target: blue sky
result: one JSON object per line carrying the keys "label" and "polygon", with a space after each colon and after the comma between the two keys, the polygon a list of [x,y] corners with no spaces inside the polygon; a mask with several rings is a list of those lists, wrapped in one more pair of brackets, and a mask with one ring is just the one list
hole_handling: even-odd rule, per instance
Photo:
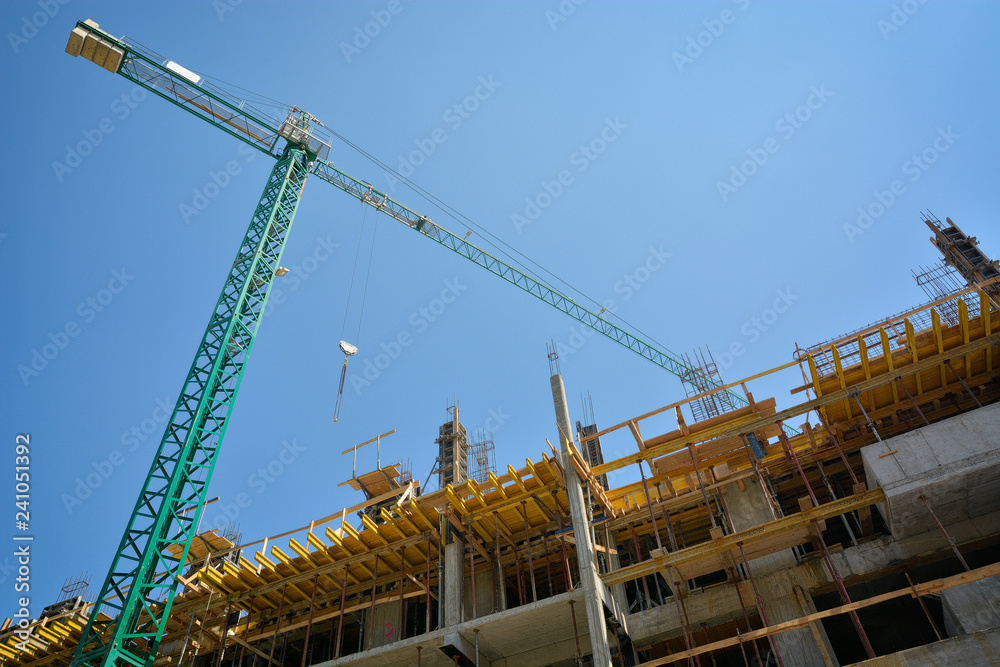
{"label": "blue sky", "polygon": [[[57,599],[62,581],[88,570],[97,593],[165,424],[163,405],[172,406],[271,165],[227,135],[62,49],[75,22],[86,18],[201,73],[307,111],[441,200],[591,298],[615,301],[616,315],[679,354],[707,344],[722,362],[724,380],[739,379],[789,361],[796,345],[814,344],[925,300],[909,270],[939,261],[918,212],[927,209],[957,221],[992,257],[1000,256],[998,91],[1000,6],[986,2],[518,2],[236,2],[126,3],[40,0],[0,3],[4,167],[0,256],[2,430],[11,470],[15,435],[31,433],[32,612]],[[250,360],[210,490],[223,501],[206,509],[206,526],[222,519],[227,504],[249,540],[281,532],[359,501],[341,482],[351,475],[346,448],[395,427],[382,452],[383,461],[411,458],[415,478],[428,475],[447,403],[458,399],[467,429],[493,428],[500,468],[537,459],[555,437],[545,343],[557,340],[573,418],[580,418],[580,395],[591,392],[599,425],[615,424],[682,397],[675,377],[608,340],[580,335],[576,322],[389,219],[377,217],[336,189],[314,177],[308,182],[282,262],[294,271],[279,282]],[[468,228],[336,139],[330,155],[338,166],[463,236]],[[338,345],[346,318],[347,338],[361,349],[351,361],[340,423],[331,422],[342,358]],[[794,370],[750,388],[787,406],[802,377]],[[12,556],[0,555],[1,615],[14,606]],[[628,439],[609,438],[607,458],[631,452]],[[47,344],[50,360],[35,375],[23,371]],[[361,248],[350,311],[346,305],[360,239]],[[361,469],[375,466],[370,447],[358,457]],[[0,492],[12,497],[12,475],[4,474]],[[242,492],[253,502],[237,511],[232,501]],[[370,274],[359,335],[361,293]],[[469,241],[491,247],[477,228]]]}

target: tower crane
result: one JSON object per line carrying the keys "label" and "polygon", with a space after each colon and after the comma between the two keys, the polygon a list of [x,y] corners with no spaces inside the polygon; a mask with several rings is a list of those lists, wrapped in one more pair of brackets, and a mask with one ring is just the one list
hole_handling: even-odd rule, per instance
{"label": "tower crane", "polygon": [[[73,659],[73,667],[116,665],[149,666],[157,654],[182,570],[203,511],[207,491],[234,403],[274,277],[280,274],[280,260],[308,175],[313,175],[476,264],[679,377],[700,373],[672,356],[581,305],[544,282],[530,276],[334,166],[329,159],[330,140],[315,117],[293,105],[282,122],[259,111],[249,101],[215,85],[182,66],[103,31],[89,19],[73,27],[65,50],[75,57],[81,56],[169,101],[275,160],[271,171],[198,348]],[[718,394],[729,407],[747,404],[744,398],[724,390]],[[703,376],[709,387],[720,386],[714,379]]]}

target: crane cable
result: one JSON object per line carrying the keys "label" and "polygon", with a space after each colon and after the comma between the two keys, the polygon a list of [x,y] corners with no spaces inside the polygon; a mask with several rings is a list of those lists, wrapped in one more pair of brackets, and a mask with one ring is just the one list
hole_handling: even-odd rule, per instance
{"label": "crane cable", "polygon": [[[606,309],[594,299],[525,255],[474,221],[396,171],[373,155],[334,130],[330,130],[331,134],[380,168],[391,174],[424,199],[440,207],[447,216],[459,222],[465,221],[468,226],[476,228],[484,236],[495,241],[494,247],[498,253],[507,256],[513,263],[521,266],[527,274],[532,275],[541,282],[546,282],[541,277],[512,255],[517,255],[549,276],[600,309],[598,315],[603,318],[614,318],[641,335],[675,358],[681,357],[652,336],[619,315]],[[508,248],[510,253],[503,250],[500,246]]]}
{"label": "crane cable", "polygon": [[[353,293],[353,287],[357,274],[358,262],[366,224],[368,208],[364,206],[363,221],[355,256],[354,265],[349,289],[349,293],[343,321],[341,339],[339,346],[345,356],[340,379],[335,407],[333,421],[338,422],[343,399],[346,371],[349,357],[357,353],[358,348],[343,339],[346,329],[350,305]],[[378,218],[377,211],[367,266],[361,306],[355,340],[359,341],[360,339],[370,277],[374,248],[377,236]]]}
{"label": "crane cable", "polygon": [[353,293],[353,286],[356,275],[359,256],[367,217],[368,207],[363,205],[363,221],[356,250],[351,280],[349,287],[348,299],[345,311],[341,335],[341,339],[343,339],[346,329],[350,305]]}

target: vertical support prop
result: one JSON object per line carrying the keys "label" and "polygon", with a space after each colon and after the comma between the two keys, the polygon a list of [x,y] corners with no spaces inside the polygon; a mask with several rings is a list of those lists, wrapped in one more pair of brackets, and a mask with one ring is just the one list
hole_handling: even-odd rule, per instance
{"label": "vertical support prop", "polygon": [[929,425],[930,423],[924,413],[916,402],[914,398],[907,389],[905,385],[902,381],[901,377],[897,377],[895,380],[903,390],[908,399],[915,410],[918,413],[925,425]]}
{"label": "vertical support prop", "polygon": [[335,658],[340,658],[343,626],[345,610],[346,595],[348,578],[348,572],[345,566],[344,573],[344,577],[341,594],[335,643]]}
{"label": "vertical support prop", "polygon": [[957,547],[956,542],[949,534],[927,501],[925,496],[922,494],[918,497],[928,510],[940,530],[945,537],[949,545],[962,565],[966,572],[970,571],[970,567]]}
{"label": "vertical support prop", "polygon": [[[826,565],[834,579],[844,604],[851,604],[851,599],[840,575],[831,557],[824,538],[816,520],[811,521]],[[779,421],[779,436],[783,445],[795,464],[814,507],[819,507],[817,498],[793,448],[783,430],[783,424]],[[850,610],[849,615],[870,660],[876,656],[865,631],[855,610]],[[872,423],[871,428],[878,438],[877,432]],[[860,400],[857,405],[861,406]]]}
{"label": "vertical support prop", "polygon": [[964,378],[961,377],[951,364],[950,360],[946,360],[945,363],[955,376],[960,382],[964,389],[974,401],[977,406],[981,409],[982,405],[967,383]]}
{"label": "vertical support prop", "polygon": [[313,589],[310,600],[308,617],[302,653],[301,667],[306,667],[307,664],[308,652],[314,614],[316,594],[318,590],[318,575],[313,578]]}
{"label": "vertical support prop", "polygon": [[373,579],[371,591],[371,602],[369,610],[369,616],[368,620],[369,628],[368,647],[370,650],[373,646],[375,632],[374,623],[374,609],[376,601],[376,589],[378,577],[379,554],[376,552],[373,570]]}
{"label": "vertical support prop", "polygon": [[281,621],[281,615],[285,600],[286,586],[281,587],[282,592],[281,599],[276,616],[276,621],[274,634],[272,638],[268,659],[268,667],[273,663],[274,651],[278,640]]}

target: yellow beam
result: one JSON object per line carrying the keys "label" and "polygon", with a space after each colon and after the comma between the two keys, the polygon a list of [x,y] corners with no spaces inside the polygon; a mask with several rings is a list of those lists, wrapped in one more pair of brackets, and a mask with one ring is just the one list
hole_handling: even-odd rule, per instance
{"label": "yellow beam", "polygon": [[528,492],[527,488],[515,469],[510,465],[508,463],[508,473],[511,478],[515,483],[520,490],[524,493]]}
{"label": "yellow beam", "polygon": [[488,471],[488,477],[490,481],[499,493],[500,493],[501,497],[506,499],[508,497],[506,491],[501,483],[497,477],[492,471]]}

